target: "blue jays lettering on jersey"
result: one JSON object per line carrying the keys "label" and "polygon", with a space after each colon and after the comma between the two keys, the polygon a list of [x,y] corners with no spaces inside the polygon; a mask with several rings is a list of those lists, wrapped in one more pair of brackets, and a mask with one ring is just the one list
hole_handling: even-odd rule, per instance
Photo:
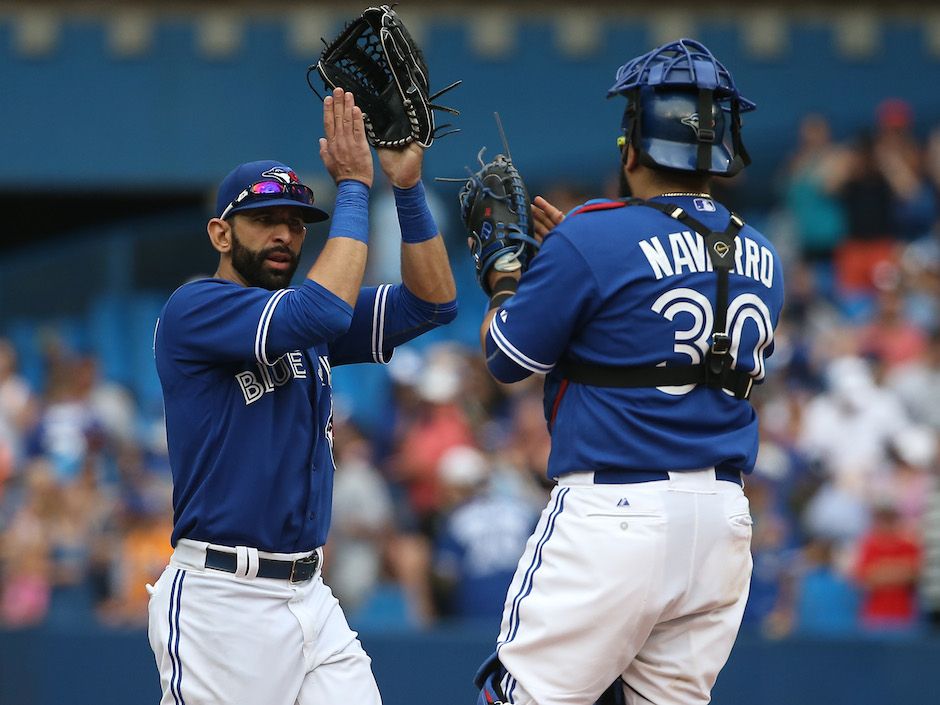
{"label": "blue jays lettering on jersey", "polygon": [[[702,363],[710,342],[714,318],[716,276],[700,235],[654,208],[597,200],[575,210],[550,233],[512,298],[496,313],[487,335],[487,362],[492,374],[502,381],[516,381],[534,372],[546,374],[545,409],[553,439],[547,474],[551,477],[574,471],[698,469],[706,466],[751,472],[757,453],[757,417],[750,404],[722,391],[699,385],[651,388],[611,388],[568,383],[554,367],[564,357],[592,364],[628,366],[685,365]],[[781,262],[769,240],[747,224],[736,238],[736,262],[730,276],[728,328],[737,369],[750,372],[757,383],[763,379],[765,360],[773,351],[773,332],[784,300]],[[652,200],[678,205],[713,230],[724,230],[731,218],[727,209],[709,197],[663,196]]]}
{"label": "blue jays lettering on jersey", "polygon": [[155,331],[154,348],[157,369],[163,387],[170,460],[174,482],[174,527],[171,543],[186,538],[230,546],[245,545],[272,552],[290,553],[310,550],[325,544],[330,521],[333,472],[331,366],[362,362],[388,362],[394,347],[456,316],[456,303],[436,305],[420,300],[400,284],[362,289],[354,309],[319,284],[307,279],[300,287],[274,291],[243,286],[221,279],[205,279],[186,284],[174,292],[163,309]]}

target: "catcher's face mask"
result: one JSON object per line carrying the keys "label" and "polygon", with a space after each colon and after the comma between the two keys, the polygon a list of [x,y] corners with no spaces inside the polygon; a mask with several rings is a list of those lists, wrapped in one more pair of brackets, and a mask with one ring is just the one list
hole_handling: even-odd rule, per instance
{"label": "catcher's face mask", "polygon": [[740,138],[741,113],[755,109],[756,105],[740,94],[731,75],[703,44],[690,39],[682,39],[665,45],[632,60],[618,70],[615,84],[608,90],[608,97],[623,95],[629,100],[622,124],[624,144],[630,142],[638,152],[641,162],[649,166],[721,176],[732,176],[751,162]]}

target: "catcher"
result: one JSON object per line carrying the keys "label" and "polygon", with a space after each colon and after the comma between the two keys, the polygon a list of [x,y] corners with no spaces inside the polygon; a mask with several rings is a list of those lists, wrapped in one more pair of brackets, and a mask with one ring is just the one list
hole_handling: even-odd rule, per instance
{"label": "catcher", "polygon": [[635,198],[591,201],[565,216],[541,198],[527,211],[524,184],[508,158],[498,157],[470,177],[459,198],[478,276],[492,303],[479,332],[488,369],[498,381],[512,384],[535,373],[545,375],[544,410],[553,443],[546,473],[556,484],[510,584],[495,652],[477,674],[481,705],[590,705],[597,702],[637,705],[704,705],[735,641],[747,597],[751,565],[751,518],[742,478],[753,469],[757,448],[757,417],[748,400],[753,384],[762,381],[783,301],[782,264],[768,239],[710,196],[710,179],[734,175],[750,162],[741,139],[741,114],[756,107],[742,96],[728,70],[700,43],[684,38],[637,57],[620,68],[608,96],[625,96],[627,104],[617,142],[623,179]]}

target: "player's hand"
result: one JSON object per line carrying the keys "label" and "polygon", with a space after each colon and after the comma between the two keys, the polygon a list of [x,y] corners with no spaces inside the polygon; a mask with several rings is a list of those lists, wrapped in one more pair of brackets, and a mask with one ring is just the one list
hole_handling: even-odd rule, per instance
{"label": "player's hand", "polygon": [[564,219],[564,213],[554,206],[541,196],[537,196],[533,201],[531,205],[534,228],[533,236],[537,241],[541,243],[546,235]]}
{"label": "player's hand", "polygon": [[394,186],[401,188],[409,188],[417,184],[421,178],[424,148],[413,142],[402,148],[377,148],[376,150],[382,170]]}
{"label": "player's hand", "polygon": [[[498,270],[494,267],[487,274],[487,282],[488,288],[491,292],[494,285],[497,280],[506,277],[510,277],[520,281],[522,274],[522,267],[510,271]],[[473,238],[467,238],[467,245],[472,254],[474,242]]]}
{"label": "player's hand", "polygon": [[353,94],[336,87],[331,96],[327,96],[324,101],[323,112],[325,137],[319,140],[320,156],[327,170],[336,183],[349,179],[357,180],[371,188],[373,180],[373,159],[366,137],[361,108],[355,105]]}

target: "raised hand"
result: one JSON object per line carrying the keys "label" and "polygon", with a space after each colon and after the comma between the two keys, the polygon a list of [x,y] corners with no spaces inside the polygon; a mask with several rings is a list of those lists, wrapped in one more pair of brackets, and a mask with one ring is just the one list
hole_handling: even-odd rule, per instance
{"label": "raised hand", "polygon": [[336,87],[331,96],[325,97],[323,111],[325,137],[319,139],[320,156],[327,170],[336,183],[348,179],[357,180],[371,187],[374,175],[373,158],[366,138],[361,109],[355,105],[353,94]]}
{"label": "raised hand", "polygon": [[400,188],[409,188],[413,186],[421,179],[424,148],[417,143],[413,142],[401,148],[377,148],[376,152],[383,171],[393,185]]}
{"label": "raised hand", "polygon": [[564,219],[564,213],[554,206],[541,196],[537,196],[533,201],[531,206],[534,228],[533,237],[540,242],[541,242],[548,233]]}

